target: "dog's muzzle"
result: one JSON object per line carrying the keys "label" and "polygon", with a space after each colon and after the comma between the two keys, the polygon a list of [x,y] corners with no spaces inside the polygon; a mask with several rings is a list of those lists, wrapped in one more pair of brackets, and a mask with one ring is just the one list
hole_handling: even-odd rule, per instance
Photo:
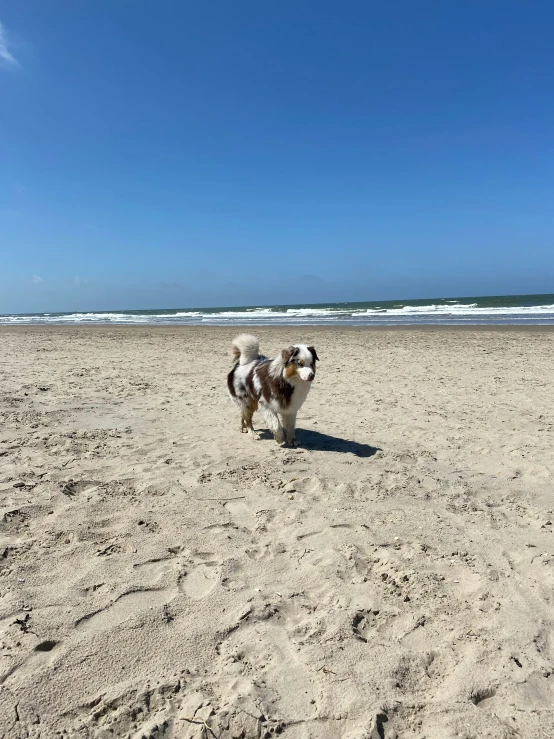
{"label": "dog's muzzle", "polygon": [[299,376],[302,380],[311,382],[314,379],[315,375],[311,368],[307,367],[303,367],[299,369],[298,370],[298,374]]}

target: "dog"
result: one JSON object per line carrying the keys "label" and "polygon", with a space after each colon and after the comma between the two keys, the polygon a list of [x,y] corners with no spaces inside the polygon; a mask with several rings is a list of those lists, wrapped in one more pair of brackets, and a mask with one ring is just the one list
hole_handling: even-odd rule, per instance
{"label": "dog", "polygon": [[251,434],[253,438],[260,438],[253,427],[252,416],[260,405],[268,425],[278,444],[283,444],[286,440],[290,446],[297,446],[295,431],[297,413],[306,399],[316,374],[316,362],[320,360],[314,347],[301,344],[287,347],[273,360],[259,354],[259,340],[252,335],[241,334],[232,341],[232,355],[235,363],[227,378],[227,385],[230,397],[240,410],[240,432]]}

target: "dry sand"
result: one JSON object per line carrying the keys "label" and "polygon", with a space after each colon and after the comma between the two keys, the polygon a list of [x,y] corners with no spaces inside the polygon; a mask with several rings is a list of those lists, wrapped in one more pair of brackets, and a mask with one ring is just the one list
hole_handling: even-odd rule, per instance
{"label": "dry sand", "polygon": [[299,450],[282,449],[266,436],[258,442],[238,432],[237,413],[226,395],[227,350],[236,328],[32,327],[0,330],[0,633],[0,737],[125,737],[155,739],[185,737],[344,737],[350,739],[551,738],[554,734],[554,502],[552,482],[554,429],[554,332],[531,330],[385,330],[289,327],[258,330],[263,350],[271,354],[295,340],[314,343],[321,358],[317,380],[299,418]]}

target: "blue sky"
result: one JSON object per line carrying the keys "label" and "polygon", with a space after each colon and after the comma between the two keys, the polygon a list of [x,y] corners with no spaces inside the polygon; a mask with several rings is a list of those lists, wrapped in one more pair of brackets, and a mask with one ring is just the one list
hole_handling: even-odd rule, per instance
{"label": "blue sky", "polygon": [[395,2],[184,2],[180,0],[35,0],[0,2],[0,312],[18,312],[311,302],[554,291],[554,4],[516,0],[399,0]]}

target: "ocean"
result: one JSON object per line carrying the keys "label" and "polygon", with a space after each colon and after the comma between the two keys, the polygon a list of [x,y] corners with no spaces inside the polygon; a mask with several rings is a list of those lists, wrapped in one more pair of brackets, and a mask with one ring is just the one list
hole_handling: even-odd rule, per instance
{"label": "ocean", "polygon": [[87,312],[12,314],[0,314],[0,325],[80,324],[173,325],[241,325],[245,326],[266,325],[413,325],[498,325],[521,324],[539,325],[554,324],[554,294],[442,298],[426,300],[409,300],[353,302],[305,305],[280,305],[191,309],[186,308]]}

